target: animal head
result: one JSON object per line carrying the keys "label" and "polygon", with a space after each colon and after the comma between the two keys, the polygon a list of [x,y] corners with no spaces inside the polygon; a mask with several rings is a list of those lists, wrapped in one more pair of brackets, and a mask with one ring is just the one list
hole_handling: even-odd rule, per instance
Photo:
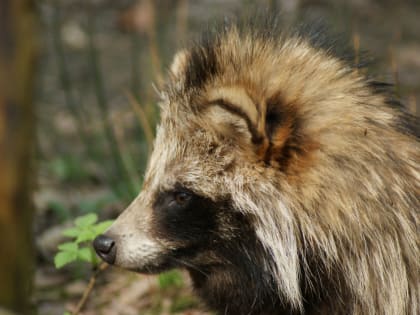
{"label": "animal head", "polygon": [[[97,252],[107,262],[138,272],[155,273],[175,267],[185,267],[196,276],[196,287],[212,284],[216,291],[237,282],[248,283],[254,291],[265,290],[276,292],[294,308],[302,307],[302,273],[310,264],[305,255],[307,249],[322,256],[325,270],[341,258],[339,240],[350,238],[344,221],[353,217],[344,210],[353,205],[342,200],[349,187],[348,169],[340,170],[337,161],[360,163],[383,144],[371,143],[365,132],[379,134],[381,127],[396,123],[397,112],[385,106],[385,96],[372,92],[372,88],[360,73],[326,49],[317,47],[308,39],[295,34],[289,36],[250,29],[244,32],[233,25],[177,54],[170,69],[169,78],[161,93],[161,115],[153,150],[146,172],[142,191],[105,234],[94,241]],[[357,229],[364,227],[355,223]]]}

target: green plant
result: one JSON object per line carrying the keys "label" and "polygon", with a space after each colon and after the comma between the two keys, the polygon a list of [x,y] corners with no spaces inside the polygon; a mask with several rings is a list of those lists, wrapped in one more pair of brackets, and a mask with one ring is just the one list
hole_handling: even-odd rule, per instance
{"label": "green plant", "polygon": [[49,163],[49,167],[52,173],[53,174],[58,177],[59,180],[65,182],[81,182],[87,179],[89,174],[86,172],[85,167],[81,159],[75,156],[67,155],[65,156],[58,157],[54,159]]}
{"label": "green plant", "polygon": [[198,302],[195,298],[188,296],[178,296],[173,302],[173,303],[170,308],[171,313],[176,313],[183,312],[190,309],[198,306]]}
{"label": "green plant", "polygon": [[72,241],[63,243],[58,246],[58,250],[59,250],[54,259],[55,266],[57,269],[75,261],[82,261],[90,263],[95,267],[99,264],[99,260],[92,247],[85,243],[93,241],[96,236],[103,233],[114,221],[110,220],[104,221],[97,223],[98,218],[95,213],[90,213],[74,219],[74,227],[72,227],[63,231],[63,235],[74,239]]}
{"label": "green plant", "polygon": [[162,289],[165,289],[169,287],[174,287],[181,288],[183,285],[183,279],[179,271],[175,270],[171,270],[171,271],[166,272],[159,275],[158,278],[159,287]]}
{"label": "green plant", "polygon": [[71,215],[69,210],[62,202],[55,200],[50,200],[47,207],[52,211],[57,218],[60,223],[62,223],[66,221],[70,218],[70,214]]}

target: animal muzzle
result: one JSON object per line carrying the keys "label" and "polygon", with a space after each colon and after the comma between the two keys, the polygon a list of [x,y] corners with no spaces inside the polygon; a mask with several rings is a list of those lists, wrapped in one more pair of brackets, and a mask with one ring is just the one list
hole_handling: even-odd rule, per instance
{"label": "animal muzzle", "polygon": [[110,237],[104,234],[97,236],[93,242],[93,246],[96,252],[103,260],[109,264],[114,264],[116,256],[117,249],[116,242]]}

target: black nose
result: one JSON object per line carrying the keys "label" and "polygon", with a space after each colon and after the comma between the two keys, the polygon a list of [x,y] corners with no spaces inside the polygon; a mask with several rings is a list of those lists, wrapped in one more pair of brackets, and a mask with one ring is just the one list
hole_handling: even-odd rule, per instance
{"label": "black nose", "polygon": [[105,235],[99,235],[94,239],[93,244],[94,248],[96,252],[103,260],[109,264],[113,264],[115,262],[116,254],[116,250],[115,241],[111,238]]}

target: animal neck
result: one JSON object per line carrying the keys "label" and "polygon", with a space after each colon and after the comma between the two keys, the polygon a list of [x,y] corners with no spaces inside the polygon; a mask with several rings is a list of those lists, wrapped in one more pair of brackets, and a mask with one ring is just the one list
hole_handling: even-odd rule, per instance
{"label": "animal neck", "polygon": [[[195,269],[189,269],[188,271],[192,280],[194,289],[211,310],[216,310],[217,314],[236,315],[240,314],[253,315],[323,315],[327,314],[342,315],[351,313],[342,302],[347,294],[347,290],[339,285],[344,281],[328,276],[327,272],[320,270],[311,270],[311,278],[306,274],[302,273],[301,287],[303,299],[303,310],[295,310],[278,292],[274,280],[268,274],[258,274],[244,270],[240,267],[233,265],[229,267],[215,267]],[[316,273],[318,278],[315,282],[313,277]]]}

